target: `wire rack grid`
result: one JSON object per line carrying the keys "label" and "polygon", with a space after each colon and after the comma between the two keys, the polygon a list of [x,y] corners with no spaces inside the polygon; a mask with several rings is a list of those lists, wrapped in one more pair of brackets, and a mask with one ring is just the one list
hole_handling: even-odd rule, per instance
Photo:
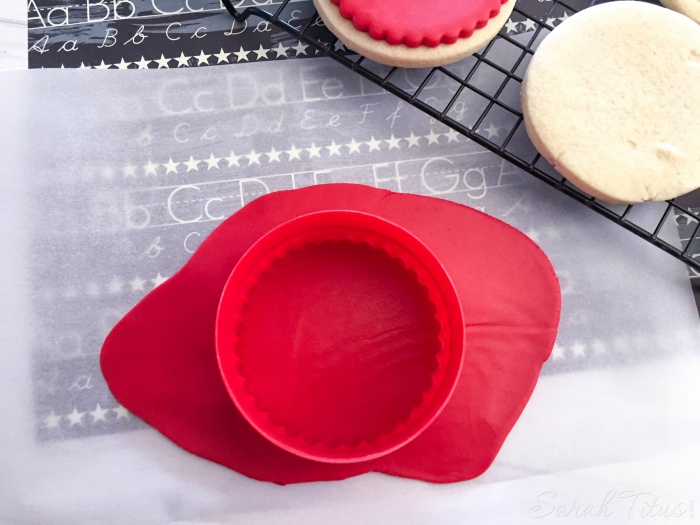
{"label": "wire rack grid", "polygon": [[[640,205],[615,206],[596,199],[575,187],[553,169],[526,137],[522,112],[517,95],[528,63],[542,39],[553,29],[557,22],[581,10],[596,4],[598,0],[519,0],[511,16],[533,30],[512,37],[507,26],[484,48],[469,58],[466,76],[458,74],[449,66],[420,70],[422,78],[415,89],[408,89],[394,81],[401,68],[380,65],[345,49],[336,37],[325,28],[316,12],[297,28],[284,16],[293,0],[266,1],[265,8],[258,6],[238,9],[228,0],[222,0],[229,13],[241,23],[253,16],[258,17],[316,50],[318,56],[327,56],[432,117],[549,185],[687,264],[691,270],[700,271],[700,213],[692,210],[677,199],[669,200],[653,222],[634,220]],[[425,90],[439,75],[455,85],[454,94],[446,105],[442,106],[423,96]],[[455,105],[466,96],[481,101],[479,115],[468,122],[462,122],[454,116]],[[501,126],[505,125],[506,133],[495,140],[491,133],[481,129],[487,118],[499,113]],[[663,237],[667,221],[675,221],[681,228],[681,245]],[[505,45],[516,52],[507,63],[491,58],[492,51]],[[498,78],[497,87],[486,88],[479,80],[485,71]],[[524,141],[529,147],[521,147]]]}

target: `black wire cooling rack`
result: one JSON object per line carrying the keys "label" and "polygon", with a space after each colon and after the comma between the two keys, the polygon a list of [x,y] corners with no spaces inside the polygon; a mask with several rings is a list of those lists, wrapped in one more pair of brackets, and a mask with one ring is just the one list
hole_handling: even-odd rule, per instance
{"label": "black wire cooling rack", "polygon": [[[598,0],[519,0],[514,9],[511,20],[489,44],[470,58],[467,76],[456,74],[450,66],[421,70],[417,74],[424,76],[415,89],[408,89],[393,81],[402,68],[381,66],[344,48],[335,36],[324,27],[315,11],[301,26],[295,27],[285,15],[292,0],[284,0],[280,3],[266,0],[265,8],[257,6],[238,9],[228,0],[222,0],[230,14],[241,23],[253,15],[317,50],[318,56],[327,56],[508,161],[523,170],[684,262],[692,269],[700,271],[700,215],[686,206],[682,199],[668,200],[664,208],[659,209],[657,218],[651,224],[646,213],[643,221],[636,220],[641,205],[615,206],[591,197],[566,181],[531,145],[525,134],[523,118],[517,95],[528,63],[538,44],[555,25],[570,15],[595,4]],[[429,97],[422,96],[427,86],[443,75],[455,86],[454,94],[446,105],[437,104]],[[465,97],[481,101],[479,116],[463,123],[453,115],[454,106]],[[491,58],[492,52],[504,44],[515,50],[516,54],[507,64]],[[488,117],[492,119],[499,115],[499,126],[507,131],[495,140],[493,134],[481,129]],[[680,227],[681,247],[663,237],[669,220]],[[487,88],[478,79],[484,77],[484,71],[500,82]],[[531,30],[519,36],[512,27],[521,24]],[[522,148],[523,139],[530,147]]]}

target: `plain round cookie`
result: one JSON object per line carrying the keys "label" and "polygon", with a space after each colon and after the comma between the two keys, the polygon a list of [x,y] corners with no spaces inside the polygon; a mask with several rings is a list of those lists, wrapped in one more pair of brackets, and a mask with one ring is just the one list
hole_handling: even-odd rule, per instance
{"label": "plain round cookie", "polygon": [[687,16],[700,25],[700,0],[661,0],[661,3],[666,7]]}
{"label": "plain round cookie", "polygon": [[700,187],[700,27],[685,16],[657,6],[635,1],[617,1],[589,8],[569,18],[544,39],[532,59],[524,80],[521,97],[527,133],[541,154],[568,180],[591,195],[611,203],[630,203],[674,198]]}
{"label": "plain round cookie", "polygon": [[498,15],[490,19],[485,27],[475,30],[470,37],[458,39],[454,44],[441,44],[436,47],[421,46],[413,48],[403,45],[392,45],[382,40],[375,40],[367,33],[356,29],[351,21],[342,16],[338,7],[329,0],[313,0],[319,15],[330,31],[335,34],[346,47],[376,62],[392,66],[413,68],[441,66],[462,60],[482,48],[495,37],[508,20],[515,4],[515,0],[510,0],[501,7]]}

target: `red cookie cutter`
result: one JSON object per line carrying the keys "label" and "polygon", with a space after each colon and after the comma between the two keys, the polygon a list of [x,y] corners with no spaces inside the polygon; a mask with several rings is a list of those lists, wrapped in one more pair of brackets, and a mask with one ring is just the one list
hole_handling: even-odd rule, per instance
{"label": "red cookie cutter", "polygon": [[422,242],[406,230],[386,220],[366,213],[334,210],[303,215],[278,226],[259,239],[236,264],[223,290],[216,319],[216,349],[220,372],[230,396],[244,418],[261,434],[284,450],[305,458],[328,463],[349,463],[370,460],[397,450],[427,429],[449,401],[460,374],[464,350],[464,319],[456,289],[441,263]]}

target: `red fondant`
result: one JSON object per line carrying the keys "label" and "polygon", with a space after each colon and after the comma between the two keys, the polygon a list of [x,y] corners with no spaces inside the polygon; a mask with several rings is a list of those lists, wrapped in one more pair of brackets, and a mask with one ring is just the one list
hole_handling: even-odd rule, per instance
{"label": "red fondant", "polygon": [[441,44],[454,44],[458,38],[469,38],[475,30],[485,27],[489,20],[499,14],[501,6],[509,0],[431,0],[427,2],[423,0],[331,0],[339,8],[342,16],[352,21],[356,29],[368,33],[374,40],[383,40],[392,45],[405,45],[409,47],[417,47],[421,46],[436,47]]}
{"label": "red fondant", "polygon": [[222,293],[216,324],[216,344],[221,374],[234,403],[247,421],[263,435],[282,448],[305,458],[334,463],[349,463],[377,458],[405,445],[429,427],[450,399],[460,373],[464,348],[464,323],[457,291],[441,263],[420,240],[399,226],[373,215],[345,210],[315,212],[290,220],[260,238],[237,263]]}
{"label": "red fondant", "polygon": [[[122,404],[186,450],[259,480],[287,483],[342,479],[371,471],[441,483],[472,479],[487,469],[528,401],[543,362],[548,358],[556,336],[560,307],[558,281],[545,255],[529,238],[506,224],[470,208],[444,200],[385,191],[358,185],[335,184],[274,193],[253,201],[218,227],[177,274],[149,294],[117,324],[105,341],[100,358],[103,374],[114,395]],[[219,298],[230,273],[244,252],[266,233],[290,219],[313,212],[334,209],[355,210],[380,216],[408,230],[425,244],[441,262],[457,287],[465,321],[465,355],[461,374],[451,400],[427,430],[405,446],[381,458],[359,463],[329,464],[301,458],[269,442],[247,423],[230,399],[219,374],[215,353],[214,328]]]}

